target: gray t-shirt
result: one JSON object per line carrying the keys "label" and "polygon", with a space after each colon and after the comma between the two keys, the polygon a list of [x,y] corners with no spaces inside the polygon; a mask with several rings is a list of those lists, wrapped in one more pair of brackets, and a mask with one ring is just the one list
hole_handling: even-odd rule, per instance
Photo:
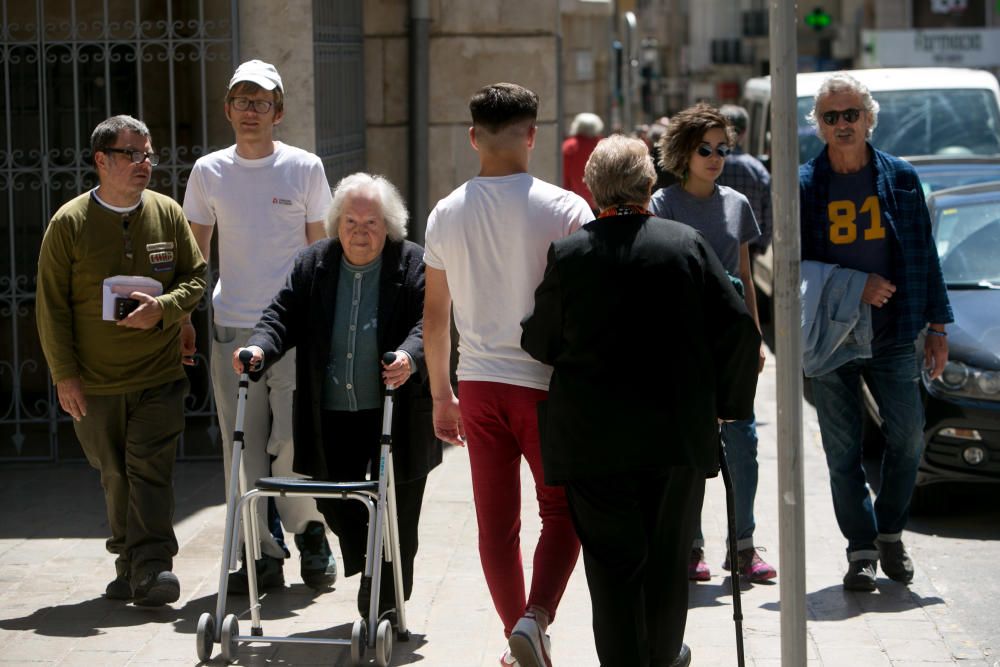
{"label": "gray t-shirt", "polygon": [[760,232],[751,207],[745,196],[726,186],[716,185],[714,192],[708,198],[698,198],[685,191],[679,183],[654,193],[650,205],[652,211],[656,216],[684,223],[702,233],[719,258],[726,270],[734,276],[739,276],[740,246],[756,238]]}

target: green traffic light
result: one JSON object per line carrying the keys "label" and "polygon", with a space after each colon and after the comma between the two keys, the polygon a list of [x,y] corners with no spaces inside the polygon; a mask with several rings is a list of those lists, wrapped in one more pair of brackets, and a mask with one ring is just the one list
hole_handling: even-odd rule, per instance
{"label": "green traffic light", "polygon": [[820,7],[816,7],[813,11],[806,15],[804,20],[806,24],[815,30],[819,31],[827,27],[831,24],[832,19],[830,14]]}

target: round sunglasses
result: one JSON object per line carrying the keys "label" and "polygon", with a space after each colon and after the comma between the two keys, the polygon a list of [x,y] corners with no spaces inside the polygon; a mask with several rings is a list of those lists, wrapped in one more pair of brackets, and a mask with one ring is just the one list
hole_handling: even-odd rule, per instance
{"label": "round sunglasses", "polygon": [[834,110],[823,112],[821,116],[825,124],[832,126],[836,125],[841,115],[847,123],[852,124],[858,120],[862,112],[862,109],[853,108],[849,108],[844,110]]}
{"label": "round sunglasses", "polygon": [[[713,153],[713,149],[709,143],[702,143],[696,150],[697,154],[705,158],[710,157]],[[731,153],[732,149],[731,147],[725,144],[720,144],[714,148],[714,152],[720,157],[724,159]]]}

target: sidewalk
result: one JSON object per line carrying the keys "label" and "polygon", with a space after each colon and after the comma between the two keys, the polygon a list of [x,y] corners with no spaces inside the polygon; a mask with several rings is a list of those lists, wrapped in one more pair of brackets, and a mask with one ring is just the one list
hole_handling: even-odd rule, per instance
{"label": "sidewalk", "polygon": [[[194,626],[200,613],[214,609],[224,516],[221,462],[185,463],[177,470],[177,534],[181,547],[174,569],[182,583],[182,599],[172,607],[147,611],[100,597],[113,574],[112,558],[104,551],[105,523],[98,476],[84,465],[38,468],[0,469],[0,665],[196,665]],[[804,445],[809,666],[850,667],[1000,667],[996,657],[988,657],[962,633],[950,609],[917,564],[913,585],[905,587],[880,576],[877,594],[843,593],[844,545],[835,521],[814,411],[806,404]],[[421,525],[421,540],[413,597],[407,608],[411,641],[395,644],[392,665],[419,663],[432,667],[493,667],[504,646],[502,631],[487,591],[478,559],[476,526],[466,452],[453,448],[429,479]],[[743,601],[747,664],[762,667],[780,666],[779,564],[778,559],[774,362],[772,356],[761,379],[757,403],[760,443],[760,479],[757,503],[756,543],[768,549],[764,557],[779,568],[775,584],[744,586]],[[702,519],[713,580],[692,586],[687,638],[697,667],[737,665],[729,581],[720,567],[724,556],[725,504],[721,478],[709,482]],[[264,634],[349,637],[359,577],[337,582],[335,590],[316,596],[300,582],[295,554],[285,567],[287,589],[264,598]],[[573,575],[552,628],[553,656],[560,667],[597,666],[590,623],[590,603],[581,561]],[[243,645],[238,665],[350,665],[349,651],[338,647]],[[539,527],[529,475],[524,467],[524,561],[529,566]],[[244,613],[246,597],[230,599],[230,612]],[[241,614],[241,632],[248,633],[249,613]],[[222,664],[216,644],[215,662]]]}

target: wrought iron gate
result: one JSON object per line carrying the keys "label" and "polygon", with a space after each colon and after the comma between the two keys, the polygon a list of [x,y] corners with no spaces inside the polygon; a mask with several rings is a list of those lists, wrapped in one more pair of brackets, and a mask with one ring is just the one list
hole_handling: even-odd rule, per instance
{"label": "wrought iron gate", "polygon": [[[0,462],[82,458],[68,416],[60,411],[36,334],[34,318],[36,259],[48,219],[62,203],[97,184],[90,165],[89,134],[98,122],[114,114],[127,113],[147,122],[160,161],[149,187],[180,200],[189,170],[197,157],[219,147],[209,145],[209,137],[230,137],[212,126],[234,63],[237,1],[187,0],[148,2],[137,0],[0,0],[3,22],[0,37],[0,142],[0,328]],[[188,427],[179,455],[187,458],[219,455],[206,354],[191,373],[192,394],[187,403]],[[204,310],[199,325],[199,349],[208,350]]]}

